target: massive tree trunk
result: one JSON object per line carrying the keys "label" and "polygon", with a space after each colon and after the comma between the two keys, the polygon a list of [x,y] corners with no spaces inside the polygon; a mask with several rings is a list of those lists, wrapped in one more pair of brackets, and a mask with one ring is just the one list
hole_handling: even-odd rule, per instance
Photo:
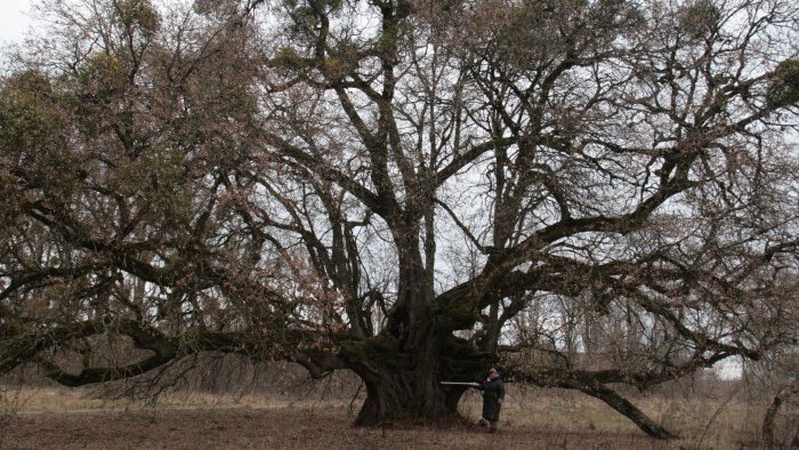
{"label": "massive tree trunk", "polygon": [[389,368],[377,368],[375,371],[363,377],[367,390],[367,397],[357,417],[356,424],[370,426],[406,418],[430,421],[442,416],[457,412],[448,408],[446,393],[438,387],[434,376],[421,370]]}
{"label": "massive tree trunk", "polygon": [[440,387],[439,380],[444,353],[446,336],[437,335],[435,321],[427,309],[426,272],[419,249],[418,230],[417,225],[402,222],[394,234],[397,243],[399,272],[398,297],[388,316],[388,326],[379,337],[345,347],[345,357],[366,384],[367,397],[356,422],[361,425],[373,425],[404,418],[430,419],[455,412],[448,408],[446,392]]}
{"label": "massive tree trunk", "polygon": [[412,349],[401,349],[395,339],[385,337],[362,341],[345,346],[342,355],[349,365],[360,377],[366,386],[367,396],[356,420],[356,425],[371,426],[404,419],[421,421],[427,423],[457,415],[458,403],[466,389],[460,387],[450,388],[441,387],[440,381],[450,380],[469,381],[475,380],[493,361],[491,355],[479,353],[460,339],[431,331],[422,345]]}

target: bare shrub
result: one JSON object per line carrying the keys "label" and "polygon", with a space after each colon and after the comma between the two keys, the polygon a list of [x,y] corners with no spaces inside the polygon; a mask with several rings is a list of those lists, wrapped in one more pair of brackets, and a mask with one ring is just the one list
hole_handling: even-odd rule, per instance
{"label": "bare shrub", "polygon": [[18,386],[13,386],[3,384],[5,385],[0,385],[0,447],[2,447],[4,438],[7,434],[7,431],[16,417],[19,411],[22,407],[24,403],[21,398],[20,390]]}

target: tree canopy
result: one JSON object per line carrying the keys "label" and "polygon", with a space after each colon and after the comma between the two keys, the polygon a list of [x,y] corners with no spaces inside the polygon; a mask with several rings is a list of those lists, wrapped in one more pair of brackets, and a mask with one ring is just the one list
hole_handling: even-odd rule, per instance
{"label": "tree canopy", "polygon": [[[404,416],[433,418],[455,412],[463,390],[441,387],[442,380],[474,380],[494,363],[519,382],[581,390],[608,403],[654,437],[674,436],[613,389],[618,382],[644,389],[733,357],[756,359],[775,348],[795,344],[799,221],[799,160],[796,148],[799,97],[798,6],[792,1],[460,0],[195,0],[191,5],[132,0],[44,2],[53,29],[25,52],[0,83],[0,374],[34,361],[59,383],[75,385],[137,377],[204,350],[243,354],[257,360],[289,360],[302,364],[315,377],[350,368],[364,381],[368,395],[357,421],[366,425]],[[117,360],[98,356],[97,336],[113,336],[137,352]],[[59,354],[82,355],[81,363],[65,366]]]}

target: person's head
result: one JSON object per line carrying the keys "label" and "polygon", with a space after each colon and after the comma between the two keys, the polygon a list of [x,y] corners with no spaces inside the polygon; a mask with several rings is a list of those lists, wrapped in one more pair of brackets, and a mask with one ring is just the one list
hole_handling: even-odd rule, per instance
{"label": "person's head", "polygon": [[491,368],[489,371],[488,375],[489,379],[494,379],[499,377],[499,375],[496,369],[495,368]]}

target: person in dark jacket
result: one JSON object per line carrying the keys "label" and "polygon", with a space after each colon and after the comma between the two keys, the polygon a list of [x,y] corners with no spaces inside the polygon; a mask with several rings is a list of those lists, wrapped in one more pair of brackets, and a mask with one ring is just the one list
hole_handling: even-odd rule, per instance
{"label": "person in dark jacket", "polygon": [[483,404],[481,425],[489,425],[489,432],[493,433],[497,431],[501,407],[505,394],[505,390],[503,382],[496,369],[491,368],[487,379],[479,384],[476,388],[483,391]]}

